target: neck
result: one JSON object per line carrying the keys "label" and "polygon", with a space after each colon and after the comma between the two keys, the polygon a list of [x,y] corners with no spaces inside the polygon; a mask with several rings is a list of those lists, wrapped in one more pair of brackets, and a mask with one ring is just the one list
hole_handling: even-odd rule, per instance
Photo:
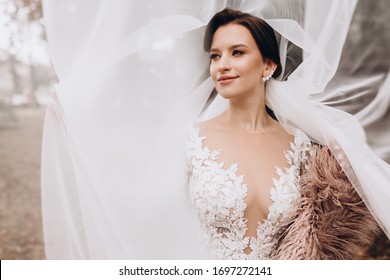
{"label": "neck", "polygon": [[265,107],[265,98],[264,89],[262,89],[262,92],[255,92],[247,96],[229,100],[229,106],[227,110],[220,115],[220,119],[229,125],[236,128],[249,133],[256,133],[263,132],[271,127],[272,122],[273,124],[273,119],[267,114]]}

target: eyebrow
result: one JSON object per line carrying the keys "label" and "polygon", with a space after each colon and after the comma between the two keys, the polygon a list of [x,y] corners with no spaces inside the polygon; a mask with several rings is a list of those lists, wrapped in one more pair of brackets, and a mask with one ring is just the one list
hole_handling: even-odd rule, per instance
{"label": "eyebrow", "polygon": [[[230,45],[229,49],[233,49],[236,48],[241,47],[250,48],[246,45],[244,44],[236,44],[231,46]],[[217,48],[213,48],[208,51],[210,52],[215,52],[220,50]]]}

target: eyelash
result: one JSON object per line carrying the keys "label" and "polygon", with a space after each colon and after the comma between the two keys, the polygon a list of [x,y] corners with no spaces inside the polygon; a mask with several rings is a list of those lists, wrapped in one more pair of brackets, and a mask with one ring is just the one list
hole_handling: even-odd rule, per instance
{"label": "eyelash", "polygon": [[234,50],[233,53],[233,55],[240,55],[244,54],[244,52],[240,50]]}
{"label": "eyelash", "polygon": [[[238,50],[233,50],[232,55],[235,56],[239,56],[244,54],[244,51]],[[218,58],[221,55],[217,54],[213,53],[215,54],[210,54],[210,60],[214,60]]]}

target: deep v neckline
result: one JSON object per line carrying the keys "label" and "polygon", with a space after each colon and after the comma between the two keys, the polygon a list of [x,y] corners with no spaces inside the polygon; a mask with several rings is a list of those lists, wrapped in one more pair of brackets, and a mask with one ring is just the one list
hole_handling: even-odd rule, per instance
{"label": "deep v neckline", "polygon": [[[223,150],[224,149],[214,149],[210,151],[209,146],[204,146],[203,141],[208,138],[200,134],[200,128],[196,126],[196,136],[200,141],[200,148],[206,155],[210,156],[211,160],[215,162],[221,170],[225,172],[229,172],[233,171],[238,178],[242,178],[242,182],[241,186],[244,190],[246,194],[243,200],[244,206],[245,204],[244,213],[248,205],[245,203],[245,199],[248,195],[248,184],[244,183],[244,179],[247,175],[238,172],[240,163],[239,161],[232,163],[229,167],[225,167],[225,161],[219,161],[217,160]],[[276,175],[278,175],[271,178],[273,183],[269,190],[269,194],[272,201],[267,210],[268,210],[266,217],[263,222],[259,222],[258,228],[255,230],[257,231],[260,226],[267,220],[269,220],[271,206],[274,204],[274,200],[272,200],[272,193],[275,188],[275,182],[281,181],[281,178],[288,169],[291,168],[291,163],[286,158],[286,154],[289,152],[295,153],[296,146],[294,144],[296,138],[296,134],[292,134],[294,141],[289,141],[289,143],[291,150],[284,150],[283,153],[288,166],[283,168],[286,170],[283,172],[281,167],[275,165],[275,169],[277,170]],[[247,224],[248,219],[244,217],[246,221],[245,224]],[[247,236],[250,238],[256,238],[258,237],[253,237]]]}
{"label": "deep v neckline", "polygon": [[[248,219],[243,216],[247,207],[244,199],[247,197],[248,187],[243,181],[245,175],[237,175],[238,167],[239,163],[233,163],[229,167],[225,167],[225,163],[217,161],[222,149],[217,149],[210,151],[208,146],[203,146],[203,140],[207,138],[199,133],[199,127],[192,127],[193,131],[194,141],[198,147],[194,147],[201,153],[202,163],[206,164],[213,165],[215,169],[214,171],[224,176],[224,178],[231,178],[233,183],[229,182],[234,188],[238,188],[238,193],[240,194],[240,198],[236,206],[239,209],[234,209],[237,213],[241,220],[240,222],[242,229],[240,232],[242,241],[246,244],[245,248],[249,247],[252,251],[248,254],[244,254],[250,259],[252,254],[258,255],[259,243],[272,243],[270,240],[278,227],[275,225],[280,222],[286,214],[292,212],[292,208],[291,202],[300,197],[300,189],[298,184],[286,185],[287,177],[292,176],[291,180],[297,183],[299,175],[296,169],[301,167],[296,165],[296,158],[299,158],[300,150],[303,150],[304,142],[301,136],[302,132],[296,129],[293,132],[294,140],[290,144],[291,150],[284,151],[285,158],[288,164],[283,170],[275,165],[277,178],[272,178],[273,183],[269,192],[272,201],[268,208],[268,213],[265,219],[261,222],[259,222],[256,231],[256,236],[252,237],[246,236]],[[291,199],[286,206],[284,193],[291,193]]]}

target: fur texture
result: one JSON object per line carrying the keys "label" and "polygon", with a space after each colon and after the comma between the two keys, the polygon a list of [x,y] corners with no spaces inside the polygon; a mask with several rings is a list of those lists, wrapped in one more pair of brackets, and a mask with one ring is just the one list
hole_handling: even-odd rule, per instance
{"label": "fur texture", "polygon": [[301,176],[302,197],[296,214],[290,222],[279,234],[279,241],[272,255],[272,259],[304,259],[308,260],[349,259],[354,259],[373,242],[379,231],[379,227],[342,170],[340,166],[327,147],[317,148],[309,164],[308,171]]}

